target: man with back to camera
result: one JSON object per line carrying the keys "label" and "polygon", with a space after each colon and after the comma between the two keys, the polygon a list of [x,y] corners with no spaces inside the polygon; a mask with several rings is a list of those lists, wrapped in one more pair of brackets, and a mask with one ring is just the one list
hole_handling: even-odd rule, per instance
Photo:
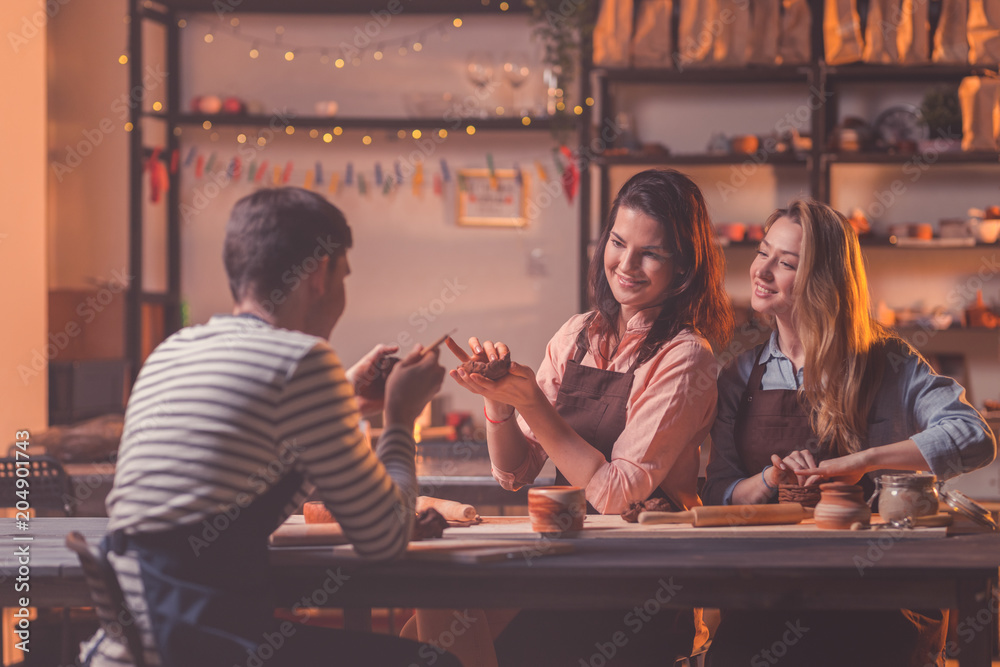
{"label": "man with back to camera", "polygon": [[[184,328],[159,345],[144,363],[128,402],[113,489],[108,497],[109,532],[102,544],[116,571],[143,638],[146,664],[170,667],[228,667],[240,665],[402,665],[418,663],[421,644],[388,636],[309,627],[273,619],[274,607],[294,602],[277,598],[267,578],[267,536],[303,502],[313,485],[359,554],[376,560],[396,557],[406,549],[412,525],[417,488],[413,420],[439,389],[444,376],[436,350],[421,358],[419,344],[389,373],[383,400],[356,399],[354,388],[372,378],[377,362],[396,347],[379,345],[346,373],[327,340],[344,309],[351,232],[341,211],[318,195],[300,188],[261,189],[237,202],[227,224],[223,255],[235,307],[231,315],[214,315],[207,324]],[[123,643],[99,631],[83,648],[84,665],[133,664]],[[361,414],[384,409],[385,428],[374,452],[358,429]],[[316,581],[335,600],[336,588],[350,581]],[[442,665],[458,667],[452,656],[435,652]]]}

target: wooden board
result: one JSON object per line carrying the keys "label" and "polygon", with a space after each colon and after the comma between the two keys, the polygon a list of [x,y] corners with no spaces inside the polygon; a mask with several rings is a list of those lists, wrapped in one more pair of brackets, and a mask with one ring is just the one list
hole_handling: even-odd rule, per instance
{"label": "wooden board", "polygon": [[[489,562],[570,553],[574,549],[570,542],[543,539],[535,533],[526,534],[526,539],[510,539],[500,535],[491,535],[476,539],[468,539],[462,528],[454,529],[448,528],[443,539],[429,539],[409,543],[406,558],[455,562]],[[331,546],[338,557],[351,558],[357,556],[337,523],[307,524],[293,517],[280,526],[270,537],[271,547],[302,547]]]}
{"label": "wooden board", "polygon": [[[811,519],[792,525],[741,526],[725,527],[693,527],[689,524],[633,524],[626,522],[618,515],[587,515],[583,529],[575,538],[582,539],[659,537],[759,538],[870,539],[889,535],[894,539],[931,539],[947,537],[947,528],[884,529],[855,531],[843,530],[826,530],[816,527]],[[531,531],[529,517],[483,517],[483,523],[474,526],[450,529],[470,538],[482,536],[513,538],[525,538],[538,535]]]}

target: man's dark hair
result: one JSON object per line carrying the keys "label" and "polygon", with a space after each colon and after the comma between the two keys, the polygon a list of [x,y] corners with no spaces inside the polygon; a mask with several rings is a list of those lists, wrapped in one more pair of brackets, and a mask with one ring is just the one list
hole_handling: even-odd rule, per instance
{"label": "man's dark hair", "polygon": [[283,291],[298,285],[304,275],[317,266],[316,262],[325,255],[335,259],[352,246],[352,235],[343,213],[335,206],[313,192],[297,187],[260,189],[241,199],[234,205],[226,229],[223,258],[233,298],[238,302],[247,296],[269,299],[275,290]]}

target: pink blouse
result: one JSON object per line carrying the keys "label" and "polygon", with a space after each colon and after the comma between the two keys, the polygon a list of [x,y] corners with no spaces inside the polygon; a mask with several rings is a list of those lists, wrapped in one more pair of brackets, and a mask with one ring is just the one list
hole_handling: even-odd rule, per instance
{"label": "pink blouse", "polygon": [[[602,514],[620,513],[631,503],[646,499],[658,485],[678,505],[688,508],[702,504],[697,494],[697,477],[700,463],[699,450],[713,423],[716,411],[718,366],[709,343],[691,330],[683,330],[636,370],[627,406],[626,426],[613,447],[612,460],[601,467],[586,486],[586,499]],[[545,356],[536,374],[538,384],[550,402],[555,403],[566,366],[576,353],[576,337],[589,314],[579,314],[569,319],[548,343]],[[634,360],[642,340],[658,313],[657,308],[638,312],[630,321],[615,358],[610,362],[587,351],[582,365],[618,372],[626,372]],[[492,466],[493,477],[506,489],[515,490],[533,482],[548,456],[520,414],[518,422],[529,443],[529,454],[516,470],[504,471]],[[598,350],[599,340],[592,324],[588,335],[590,350]]]}

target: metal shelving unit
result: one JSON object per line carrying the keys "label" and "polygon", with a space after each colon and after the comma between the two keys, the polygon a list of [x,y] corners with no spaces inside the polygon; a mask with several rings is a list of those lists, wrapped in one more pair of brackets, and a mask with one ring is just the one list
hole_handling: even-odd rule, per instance
{"label": "metal shelving unit", "polygon": [[[212,4],[199,0],[129,0],[129,88],[141,86],[145,65],[143,55],[143,28],[148,21],[164,28],[167,97],[162,111],[143,110],[139,104],[131,108],[129,191],[129,272],[133,277],[126,299],[125,328],[126,357],[134,381],[147,350],[181,327],[180,252],[181,228],[179,185],[182,174],[178,170],[166,195],[167,225],[167,286],[164,292],[147,291],[143,282],[143,167],[152,151],[144,142],[143,121],[151,120],[163,123],[166,140],[163,155],[168,157],[180,148],[179,128],[210,123],[220,126],[263,127],[274,122],[273,116],[182,113],[180,102],[180,31],[177,21],[183,16],[208,12],[227,17],[233,13],[348,15],[379,13],[482,15],[503,13],[522,14],[532,11],[525,0],[486,0],[478,3],[465,0],[421,0],[417,2],[374,0],[224,0]],[[530,118],[526,124],[522,118],[364,118],[297,116],[288,123],[307,128],[386,129],[398,128],[463,130],[472,125],[477,131],[529,132],[552,131],[569,128],[581,137],[582,146],[588,143],[591,108],[584,104],[582,115],[551,118]],[[578,251],[585,266],[589,229],[584,223],[590,219],[590,184],[582,177],[579,194],[581,241]],[[581,68],[581,100],[590,96],[590,40],[584,40]],[[584,283],[582,299],[587,297]]]}

